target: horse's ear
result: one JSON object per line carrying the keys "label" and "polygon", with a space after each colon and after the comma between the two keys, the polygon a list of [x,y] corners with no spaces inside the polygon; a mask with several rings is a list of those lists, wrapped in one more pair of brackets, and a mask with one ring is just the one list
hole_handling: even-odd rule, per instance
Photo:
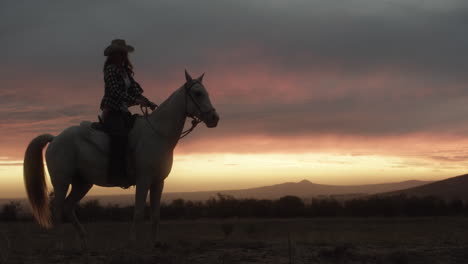
{"label": "horse's ear", "polygon": [[199,77],[196,79],[201,83],[203,79],[205,73],[204,73]]}
{"label": "horse's ear", "polygon": [[189,73],[188,73],[186,69],[185,70],[185,75],[186,81],[190,83],[190,82],[194,81],[193,80]]}

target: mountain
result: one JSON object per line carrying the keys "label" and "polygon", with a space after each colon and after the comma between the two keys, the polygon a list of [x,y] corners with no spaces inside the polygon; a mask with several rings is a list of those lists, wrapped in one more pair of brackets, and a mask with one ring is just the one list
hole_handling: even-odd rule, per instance
{"label": "mountain", "polygon": [[219,193],[231,195],[237,198],[276,199],[286,195],[292,195],[300,197],[311,197],[335,195],[365,195],[404,189],[422,185],[430,182],[422,181],[407,181],[395,183],[374,184],[366,185],[351,185],[345,186],[316,184],[306,180],[298,182],[290,182],[268,186],[253,188],[237,190],[211,191],[201,192],[190,192],[168,193],[164,194],[166,200],[171,200],[179,197],[187,199],[183,197],[190,197],[189,200],[204,200]]}
{"label": "mountain", "polygon": [[[186,192],[173,192],[163,193],[162,200],[167,202],[178,198],[195,201],[203,201],[215,196],[219,193],[227,195],[231,195],[237,198],[275,199],[288,195],[292,195],[304,198],[331,196],[339,198],[362,196],[405,189],[430,183],[432,182],[412,180],[394,183],[373,184],[363,185],[349,185],[345,186],[316,184],[307,180],[303,180],[299,182],[290,182],[268,186],[236,190],[220,190],[208,191]],[[103,204],[110,203],[128,204],[133,203],[133,195],[118,195],[113,196],[91,196],[85,197],[85,201],[91,199],[99,199]]]}
{"label": "mountain", "polygon": [[408,196],[417,196],[421,197],[428,196],[435,196],[440,198],[449,200],[452,199],[461,199],[467,201],[468,199],[468,174],[450,178],[444,180],[438,181],[421,186],[397,191],[389,192],[381,195],[393,195],[404,194]]}
{"label": "mountain", "polygon": [[[390,193],[401,190],[419,186],[423,187],[427,184],[436,184],[426,181],[421,181],[413,180],[394,183],[373,184],[363,185],[328,185],[316,184],[307,180],[303,180],[299,182],[290,182],[268,186],[236,190],[221,190],[188,192],[173,192],[163,193],[162,201],[167,202],[180,198],[185,200],[200,201],[206,200],[211,197],[215,197],[219,193],[227,195],[231,195],[237,198],[275,199],[288,195],[294,195],[302,198],[325,197],[330,196],[339,199],[345,199],[381,193]],[[134,198],[134,194],[129,195],[104,195],[86,196],[83,201],[98,199],[102,204],[115,203],[123,205],[133,204]],[[0,205],[7,203],[13,200],[25,205],[27,203],[25,199],[0,199]]]}

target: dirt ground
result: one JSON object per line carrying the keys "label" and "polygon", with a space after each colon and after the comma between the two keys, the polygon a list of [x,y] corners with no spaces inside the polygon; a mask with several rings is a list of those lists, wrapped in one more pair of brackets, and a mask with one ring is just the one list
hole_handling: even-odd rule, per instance
{"label": "dirt ground", "polygon": [[[248,219],[163,221],[161,225],[161,238],[163,245],[158,248],[150,247],[149,238],[144,238],[136,245],[130,245],[128,239],[130,223],[105,222],[89,223],[84,224],[89,234],[89,243],[88,250],[84,252],[80,249],[80,242],[70,224],[66,224],[62,238],[54,232],[41,229],[34,223],[0,223],[0,263],[174,263],[206,264],[217,263],[221,264],[240,263],[393,263],[397,264],[412,263],[468,263],[468,219],[462,218],[390,218],[348,219],[339,218],[335,219]],[[150,233],[150,224],[146,226]]]}

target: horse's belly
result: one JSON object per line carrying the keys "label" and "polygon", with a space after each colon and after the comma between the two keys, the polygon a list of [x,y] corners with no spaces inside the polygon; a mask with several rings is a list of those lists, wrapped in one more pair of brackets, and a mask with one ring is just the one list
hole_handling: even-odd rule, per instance
{"label": "horse's belly", "polygon": [[79,160],[80,167],[79,170],[80,177],[87,182],[95,184],[104,184],[106,180],[107,170],[107,166],[108,162],[106,157],[99,157],[91,155],[87,156],[80,155]]}

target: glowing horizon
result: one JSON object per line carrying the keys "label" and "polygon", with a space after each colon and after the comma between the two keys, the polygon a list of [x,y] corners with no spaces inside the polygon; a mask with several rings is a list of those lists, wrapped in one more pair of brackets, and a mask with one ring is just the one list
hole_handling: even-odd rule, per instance
{"label": "glowing horizon", "polygon": [[[404,158],[395,156],[375,155],[360,155],[328,153],[307,153],[293,154],[277,153],[255,154],[215,153],[208,154],[194,154],[176,155],[173,169],[166,181],[164,192],[180,192],[243,189],[304,180],[308,180],[314,183],[332,185],[354,185],[399,182],[409,180],[434,181],[460,175],[465,173],[465,167],[461,165],[448,167],[444,164],[437,164],[430,166],[431,161],[420,158]],[[22,161],[3,159],[0,163],[0,184],[4,190],[0,195],[0,198],[25,198],[22,177]],[[89,193],[93,195],[134,193],[130,190],[123,190],[119,188],[106,188],[95,186]]]}

